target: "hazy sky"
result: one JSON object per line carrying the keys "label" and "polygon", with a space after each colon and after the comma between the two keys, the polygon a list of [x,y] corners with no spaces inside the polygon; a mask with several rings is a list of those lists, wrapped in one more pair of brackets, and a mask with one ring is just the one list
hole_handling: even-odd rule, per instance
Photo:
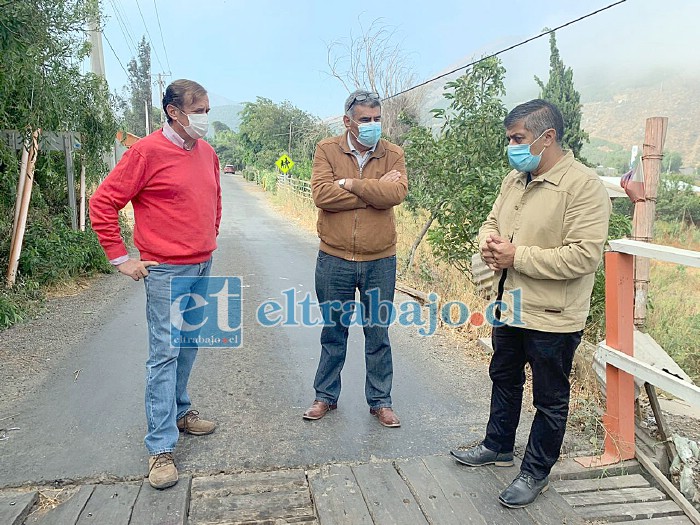
{"label": "hazy sky", "polygon": [[[124,68],[135,53],[136,44],[144,34],[152,44],[152,72],[171,72],[167,80],[190,77],[207,87],[213,104],[250,101],[261,95],[277,102],[288,100],[302,109],[323,118],[339,114],[348,91],[337,80],[328,75],[327,44],[361,34],[360,21],[366,28],[376,17],[396,29],[396,37],[416,75],[421,81],[540,33],[544,27],[553,28],[615,2],[611,0],[511,0],[504,2],[457,0],[355,2],[251,0],[101,0],[106,19],[104,49],[107,78],[112,91],[119,90],[127,83]],[[558,45],[565,63],[574,68],[575,79],[585,101],[587,88],[592,90],[610,80],[663,66],[695,73],[700,69],[700,32],[696,26],[700,16],[700,0],[628,0],[622,4],[557,32]],[[537,96],[537,89],[532,78],[535,74],[546,79],[549,59],[548,41],[546,37],[501,55],[507,70],[508,100]]]}

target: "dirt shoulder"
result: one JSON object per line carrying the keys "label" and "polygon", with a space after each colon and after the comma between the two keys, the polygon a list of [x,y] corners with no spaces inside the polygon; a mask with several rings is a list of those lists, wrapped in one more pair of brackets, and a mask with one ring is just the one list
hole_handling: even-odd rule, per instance
{"label": "dirt shoulder", "polygon": [[7,411],[19,400],[42,384],[50,374],[55,363],[59,362],[88,334],[100,329],[112,310],[118,309],[123,290],[135,285],[132,281],[119,274],[97,276],[81,282],[70,293],[63,292],[48,299],[35,318],[0,332],[0,361],[2,365],[2,377],[0,383],[0,419],[13,415]]}

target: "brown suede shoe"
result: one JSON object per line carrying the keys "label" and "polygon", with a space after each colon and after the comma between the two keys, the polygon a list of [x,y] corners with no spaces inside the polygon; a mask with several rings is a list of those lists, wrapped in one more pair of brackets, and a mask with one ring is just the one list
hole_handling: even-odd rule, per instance
{"label": "brown suede shoe", "polygon": [[334,410],[337,408],[337,404],[328,404],[321,401],[315,400],[310,408],[306,410],[303,415],[303,419],[310,420],[316,420],[320,419],[325,416],[328,411]]}
{"label": "brown suede shoe", "polygon": [[154,455],[149,457],[149,470],[148,479],[151,486],[157,489],[164,489],[175,485],[178,481],[178,472],[171,452]]}
{"label": "brown suede shoe", "polygon": [[199,417],[199,412],[195,410],[189,410],[184,416],[177,420],[177,426],[179,431],[198,436],[205,435],[213,433],[217,426],[214,422],[205,420]]}
{"label": "brown suede shoe", "polygon": [[389,407],[384,407],[377,409],[370,409],[370,413],[378,418],[381,425],[392,428],[396,428],[401,426],[400,420],[393,411],[393,409]]}

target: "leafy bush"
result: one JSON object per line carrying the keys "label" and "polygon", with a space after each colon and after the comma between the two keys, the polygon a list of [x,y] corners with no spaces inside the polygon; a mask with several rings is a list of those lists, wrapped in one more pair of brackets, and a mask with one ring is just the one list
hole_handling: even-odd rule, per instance
{"label": "leafy bush", "polygon": [[[597,344],[597,342],[604,338],[605,330],[605,274],[604,263],[596,271],[593,291],[591,299],[591,307],[587,322],[586,332],[585,336],[587,340]],[[614,211],[611,215],[609,225],[608,240],[624,238],[630,236],[632,229],[632,224],[630,218]]]}
{"label": "leafy bush", "polygon": [[700,197],[694,193],[692,188],[693,182],[692,178],[674,175],[660,179],[658,191],[656,214],[657,219],[672,221],[684,222],[688,224],[700,224]]}

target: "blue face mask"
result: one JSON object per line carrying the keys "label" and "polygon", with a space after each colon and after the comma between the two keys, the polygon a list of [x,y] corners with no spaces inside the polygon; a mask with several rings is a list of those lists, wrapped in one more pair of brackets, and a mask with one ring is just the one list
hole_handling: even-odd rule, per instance
{"label": "blue face mask", "polygon": [[546,148],[545,145],[539,155],[533,155],[530,150],[531,146],[545,134],[547,130],[546,130],[530,144],[509,145],[507,149],[509,164],[515,169],[521,172],[532,172],[537,169],[540,163],[542,154]]}
{"label": "blue face mask", "polygon": [[370,148],[375,146],[379,140],[381,135],[381,122],[370,122],[366,123],[358,123],[359,134],[356,138],[360,144]]}

